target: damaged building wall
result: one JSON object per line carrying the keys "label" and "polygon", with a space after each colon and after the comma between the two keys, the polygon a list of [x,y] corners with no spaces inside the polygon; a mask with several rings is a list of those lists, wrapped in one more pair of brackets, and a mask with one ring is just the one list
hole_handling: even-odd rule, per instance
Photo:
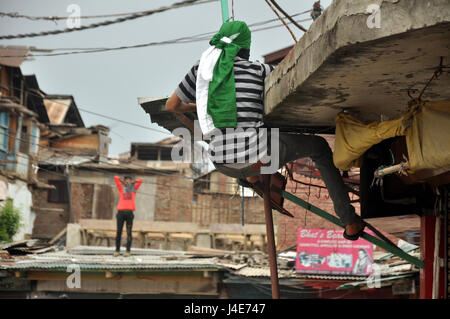
{"label": "damaged building wall", "polygon": [[[207,227],[211,224],[219,223],[228,224],[240,224],[242,215],[241,206],[241,197],[238,195],[234,196],[227,194],[211,193],[213,194],[197,194],[195,203],[193,205],[192,216],[193,214],[193,222],[200,224],[202,226]],[[244,218],[245,224],[265,224],[264,218],[263,200],[259,197],[246,197],[244,200]],[[276,223],[278,213],[274,213],[274,223]]]}
{"label": "damaged building wall", "polygon": [[[32,238],[37,238],[48,239],[53,237],[61,231],[67,224],[70,220],[70,216],[69,203],[64,201],[63,193],[60,198],[56,198],[56,197],[49,201],[49,194],[50,190],[46,189],[38,188],[33,190],[32,199],[32,209],[36,215],[33,225],[32,234]],[[63,185],[67,182],[63,176],[44,171],[39,171],[38,175],[39,181],[49,184]],[[62,192],[63,190],[58,190]]]}
{"label": "damaged building wall", "polygon": [[154,221],[167,221],[188,222],[192,222],[192,211],[193,189],[193,184],[192,180],[179,176],[158,176],[156,188],[157,199],[155,205],[155,210]]}
{"label": "damaged building wall", "polygon": [[94,184],[88,183],[79,183],[71,182],[70,185],[71,209],[73,215],[74,221],[87,218],[93,218],[93,212],[94,190]]}
{"label": "damaged building wall", "polygon": [[[194,188],[194,193],[192,211],[192,221],[197,223],[202,226],[207,227],[211,224],[242,224],[242,204],[239,190],[234,178],[231,178],[217,171],[213,171],[196,181]],[[263,199],[251,195],[244,198],[244,222],[247,224],[264,224]]]}
{"label": "damaged building wall", "polygon": [[[140,196],[136,196],[135,203],[136,207],[135,216],[135,220],[144,221],[151,221],[155,220],[155,205],[159,200],[158,196],[156,192],[158,180],[158,176],[140,176],[139,178],[144,179],[138,191]],[[117,196],[117,191],[115,191],[115,196]],[[117,204],[117,202],[114,203]]]}

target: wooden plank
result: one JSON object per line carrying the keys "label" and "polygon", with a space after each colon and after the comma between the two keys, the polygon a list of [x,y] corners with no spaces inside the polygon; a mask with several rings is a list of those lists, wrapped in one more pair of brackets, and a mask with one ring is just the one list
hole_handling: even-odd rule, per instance
{"label": "wooden plank", "polygon": [[[196,271],[192,270],[188,271],[126,271],[111,270],[87,271],[82,270],[81,273],[82,281],[87,280],[105,280],[105,271],[108,271],[120,274],[119,280],[124,281],[131,281],[144,279],[156,282],[210,282],[212,278],[204,277],[203,275],[204,271],[217,271],[217,269],[201,269],[203,270]],[[32,271],[22,272],[16,271],[14,275],[30,280],[63,280],[65,281],[70,274],[63,271]]]}
{"label": "wooden plank", "polygon": [[230,251],[228,250],[224,250],[209,248],[200,247],[196,246],[189,246],[187,252],[189,254],[201,255],[205,255],[210,256],[210,255],[215,256],[219,255],[220,256],[230,254]]}
{"label": "wooden plank", "polygon": [[66,234],[67,230],[67,227],[66,227],[62,229],[54,238],[49,241],[49,244],[52,245],[65,234]]}

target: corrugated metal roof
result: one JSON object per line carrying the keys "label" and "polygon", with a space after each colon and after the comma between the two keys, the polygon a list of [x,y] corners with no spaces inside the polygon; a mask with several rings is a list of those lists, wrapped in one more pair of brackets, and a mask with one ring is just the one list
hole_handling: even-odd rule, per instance
{"label": "corrugated metal roof", "polygon": [[225,268],[216,264],[213,258],[189,258],[188,256],[176,255],[169,259],[169,255],[165,256],[157,255],[133,255],[130,257],[114,257],[111,255],[77,255],[69,253],[66,251],[50,253],[36,255],[31,255],[13,262],[8,262],[0,263],[0,269],[7,270],[66,270],[68,265],[75,264],[79,266],[81,270],[119,270],[123,271],[164,270],[178,270],[195,269],[199,270],[206,269],[210,270],[213,269],[219,270]]}

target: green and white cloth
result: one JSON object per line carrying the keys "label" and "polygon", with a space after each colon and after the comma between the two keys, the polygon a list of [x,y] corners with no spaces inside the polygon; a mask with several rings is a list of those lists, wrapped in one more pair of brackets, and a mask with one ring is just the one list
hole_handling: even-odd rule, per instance
{"label": "green and white cloth", "polygon": [[239,21],[233,21],[224,23],[218,33],[209,41],[210,46],[202,55],[199,63],[198,74],[196,84],[196,94],[197,114],[199,119],[199,123],[203,134],[211,133],[215,128],[232,127],[236,127],[237,123],[236,96],[234,73],[234,61],[237,54],[241,49],[250,49],[251,39],[251,33],[245,22]]}

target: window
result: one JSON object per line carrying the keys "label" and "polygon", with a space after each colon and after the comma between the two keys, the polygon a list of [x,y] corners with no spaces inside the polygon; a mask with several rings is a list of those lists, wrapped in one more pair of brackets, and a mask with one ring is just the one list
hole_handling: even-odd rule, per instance
{"label": "window", "polygon": [[209,174],[204,176],[199,180],[194,180],[194,193],[208,192],[210,189],[210,175],[212,174]]}
{"label": "window", "polygon": [[[172,148],[161,148],[160,153],[160,160],[165,161],[170,161],[172,160],[171,151],[172,153]],[[179,155],[182,156],[182,154]]]}
{"label": "window", "polygon": [[39,149],[40,130],[39,129],[36,125],[32,124],[31,127],[31,144],[30,153],[33,154],[37,154]]}
{"label": "window", "polygon": [[67,203],[68,201],[68,193],[67,182],[64,180],[50,180],[47,182],[51,185],[55,186],[55,189],[50,189],[48,192],[48,202],[57,203]]}
{"label": "window", "polygon": [[25,125],[23,125],[22,128],[20,140],[19,152],[26,154],[28,154],[30,149],[30,139],[31,137],[28,131],[28,127]]}
{"label": "window", "polygon": [[9,113],[3,112],[1,112],[0,115],[0,151],[7,152],[8,150],[8,137],[9,117]]}

